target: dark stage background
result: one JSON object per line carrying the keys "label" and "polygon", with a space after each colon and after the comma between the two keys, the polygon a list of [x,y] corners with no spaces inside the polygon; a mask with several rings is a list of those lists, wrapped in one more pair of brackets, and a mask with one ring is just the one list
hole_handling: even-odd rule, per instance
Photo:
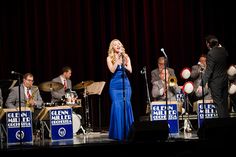
{"label": "dark stage background", "polygon": [[[14,70],[21,73],[32,72],[35,77],[35,85],[48,81],[60,74],[60,70],[63,66],[67,65],[72,67],[73,71],[71,79],[74,85],[83,81],[91,80],[98,81],[106,81],[105,87],[100,97],[101,103],[101,108],[102,126],[106,128],[109,124],[110,102],[108,90],[109,81],[111,76],[106,64],[107,51],[111,40],[117,37],[123,43],[132,61],[133,73],[129,75],[132,87],[132,102],[134,115],[136,121],[145,114],[147,96],[146,92],[144,75],[140,75],[140,71],[145,65],[147,68],[147,73],[150,91],[151,89],[150,78],[152,69],[156,68],[157,57],[162,55],[160,49],[164,47],[169,59],[169,65],[175,69],[178,77],[178,84],[182,86],[183,82],[179,76],[180,71],[185,67],[190,67],[197,62],[198,58],[201,53],[207,53],[204,37],[209,34],[215,34],[219,39],[221,43],[229,51],[230,57],[229,64],[235,63],[235,45],[236,41],[235,8],[232,2],[225,1],[201,0],[87,0],[0,0],[0,56],[1,60],[0,71],[0,80],[16,79],[10,72]],[[96,96],[91,96],[96,100],[91,101],[93,122],[93,126],[98,126],[98,102]],[[45,102],[50,101],[50,94],[42,92],[42,95]],[[4,102],[9,91],[3,88]]]}

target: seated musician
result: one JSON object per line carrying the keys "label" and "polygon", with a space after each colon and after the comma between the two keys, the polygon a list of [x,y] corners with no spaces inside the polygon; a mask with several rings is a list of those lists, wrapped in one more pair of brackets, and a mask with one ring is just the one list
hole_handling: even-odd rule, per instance
{"label": "seated musician", "polygon": [[[165,77],[165,69],[162,69],[160,72],[159,76],[160,78],[159,80],[152,82],[152,92],[151,92],[153,100],[156,101],[165,101],[166,99],[166,95],[168,101],[173,100],[171,101],[176,101],[176,95],[178,92],[179,94],[181,90],[177,83],[176,78],[174,77],[169,77],[170,74],[169,73],[168,69],[166,69],[166,80]],[[165,90],[167,89],[167,91]],[[166,87],[167,85],[167,88]]]}
{"label": "seated musician", "polygon": [[[160,80],[160,71],[164,69],[165,68],[165,64],[167,64],[167,59],[164,59],[166,58],[162,56],[158,58],[157,61],[157,68],[155,68],[155,69],[151,71],[151,82],[152,84],[156,81]],[[168,69],[170,76],[171,76],[175,77],[175,73],[174,69],[173,69],[169,67],[166,68]]]}
{"label": "seated musician", "polygon": [[[72,94],[74,93],[71,93],[72,85],[72,80],[71,82],[70,78],[72,74],[72,69],[70,67],[66,66],[62,68],[62,71],[60,75],[52,80],[54,82],[58,82],[63,84],[64,86],[65,87],[59,90],[53,91],[51,92],[52,100],[51,100],[52,102],[57,104],[58,103],[67,103],[66,96],[67,98],[67,93],[68,93],[70,97],[70,94]],[[74,98],[73,95],[69,101],[71,102],[75,102],[77,98],[76,95]],[[72,99],[74,100],[71,100]]]}
{"label": "seated musician", "polygon": [[[204,54],[202,54],[199,59],[199,61],[197,65],[193,65],[191,69],[191,76],[190,76],[193,82],[194,86],[194,90],[192,94],[192,98],[193,106],[193,110],[195,113],[197,106],[197,101],[203,99],[203,97],[202,93],[200,93],[196,92],[197,88],[202,85],[200,85],[202,78],[200,77],[204,74],[206,67],[206,55]],[[206,86],[204,88],[204,100],[210,100],[212,99],[210,89],[206,83]]]}
{"label": "seated musician", "polygon": [[[37,115],[42,107],[43,101],[39,90],[37,86],[33,86],[34,78],[32,74],[30,73],[26,73],[23,77],[23,82],[24,83],[20,84],[20,98],[21,104],[20,102],[21,107],[26,107],[24,106],[30,107],[32,112],[32,120],[33,124],[37,126],[38,121],[34,121]],[[19,86],[16,86],[12,88],[7,98],[5,105],[8,108],[15,108],[19,106]]]}
{"label": "seated musician", "polygon": [[[21,104],[22,108],[24,106],[30,107],[37,108],[41,109],[43,101],[38,88],[37,86],[33,86],[34,78],[32,74],[30,73],[26,73],[23,77],[23,82],[20,86]],[[5,106],[8,108],[14,108],[19,106],[19,86],[17,86],[12,88],[11,89],[11,90],[6,101]]]}

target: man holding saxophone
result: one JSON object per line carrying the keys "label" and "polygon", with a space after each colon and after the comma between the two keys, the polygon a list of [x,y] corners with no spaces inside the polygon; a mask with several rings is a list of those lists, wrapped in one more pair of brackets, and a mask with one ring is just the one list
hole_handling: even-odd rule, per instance
{"label": "man holding saxophone", "polygon": [[[34,78],[32,74],[30,73],[25,73],[27,74],[23,75],[23,82],[20,86],[20,93],[21,105],[22,107],[26,106],[32,108],[41,108],[42,106],[43,101],[40,94],[39,90],[37,86],[33,86]],[[17,87],[13,87],[10,92],[6,101],[5,106],[8,108],[14,108],[19,106],[19,86],[15,86]]]}
{"label": "man holding saxophone", "polygon": [[15,108],[19,106],[19,99],[21,102],[21,107],[30,107],[32,112],[32,118],[33,126],[34,130],[37,130],[39,126],[37,119],[36,121],[35,119],[39,112],[42,107],[43,101],[39,91],[38,87],[33,85],[34,79],[33,75],[31,73],[27,73],[23,75],[23,82],[24,83],[20,84],[20,100],[19,97],[19,86],[14,86],[16,87],[11,88],[11,90],[6,101],[5,106],[8,108]]}

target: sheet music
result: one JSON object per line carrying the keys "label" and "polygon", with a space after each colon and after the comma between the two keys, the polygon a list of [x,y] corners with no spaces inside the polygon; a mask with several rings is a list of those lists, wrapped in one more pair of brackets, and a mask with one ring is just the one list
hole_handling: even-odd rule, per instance
{"label": "sheet music", "polygon": [[17,80],[13,80],[13,81],[10,87],[8,88],[10,89],[14,87],[17,82]]}
{"label": "sheet music", "polygon": [[101,94],[106,82],[105,81],[101,81],[99,82],[95,82],[88,86],[87,89],[88,95],[95,95],[93,94],[101,95]]}

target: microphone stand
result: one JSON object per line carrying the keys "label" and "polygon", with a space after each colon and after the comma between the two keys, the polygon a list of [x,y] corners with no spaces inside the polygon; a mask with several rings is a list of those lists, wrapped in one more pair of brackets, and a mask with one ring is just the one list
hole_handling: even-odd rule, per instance
{"label": "microphone stand", "polygon": [[166,77],[167,75],[167,67],[168,59],[169,58],[165,57],[164,63],[164,67],[165,71],[164,69],[165,73],[165,94],[166,108],[166,119],[168,123],[168,89],[167,84],[168,86]]}
{"label": "microphone stand", "polygon": [[201,79],[202,93],[202,98],[203,112],[203,120],[205,120],[205,111],[204,98],[204,94],[205,96],[204,92],[203,79],[203,69],[200,69]]}
{"label": "microphone stand", "polygon": [[21,110],[21,94],[20,90],[21,84],[20,78],[21,74],[18,74],[18,80],[19,84],[18,88],[19,102],[19,107],[20,121],[20,147],[22,144],[22,132],[21,134],[22,130],[22,126],[21,121],[22,117],[21,116],[22,111]]}
{"label": "microphone stand", "polygon": [[123,67],[122,74],[123,88],[123,95],[124,109],[124,141],[126,141],[126,102],[125,87],[125,69],[124,60],[124,56],[122,53],[122,69]]}
{"label": "microphone stand", "polygon": [[165,90],[166,96],[165,94],[166,98],[165,96],[166,102],[166,119],[168,124],[168,90],[167,92],[168,88],[167,85],[167,81],[166,76],[167,76],[166,72],[167,68],[167,64],[170,64],[168,62],[168,58],[164,50],[164,48],[161,48],[161,50],[165,57],[164,62],[165,76]]}
{"label": "microphone stand", "polygon": [[146,89],[147,95],[147,101],[146,99],[147,103],[147,106],[146,113],[149,113],[150,109],[151,100],[150,99],[149,89],[147,80],[146,67],[143,67],[143,71],[142,69],[141,74],[144,74],[145,78]]}

